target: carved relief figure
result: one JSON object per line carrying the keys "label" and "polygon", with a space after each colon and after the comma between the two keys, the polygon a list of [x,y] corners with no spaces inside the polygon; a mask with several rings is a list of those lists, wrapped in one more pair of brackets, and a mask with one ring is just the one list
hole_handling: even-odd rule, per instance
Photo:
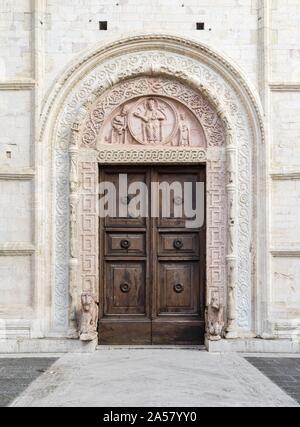
{"label": "carved relief figure", "polygon": [[216,341],[221,339],[223,331],[224,325],[223,313],[224,309],[220,303],[219,292],[217,291],[213,291],[211,297],[211,301],[206,311],[206,325],[208,338],[212,341]]}
{"label": "carved relief figure", "polygon": [[97,338],[97,331],[98,313],[98,309],[97,305],[93,296],[90,292],[84,292],[81,296],[81,303],[82,307],[81,312],[79,329],[80,341],[92,341]]}
{"label": "carved relief figure", "polygon": [[135,113],[134,111],[134,116],[142,120],[142,130],[144,142],[146,142],[149,144],[153,144],[162,143],[163,139],[162,122],[166,120],[167,118],[162,106],[158,102],[155,98],[151,98],[146,101],[146,110],[144,114],[142,112],[139,108]]}
{"label": "carved relief figure", "polygon": [[189,146],[190,144],[190,130],[188,125],[186,121],[185,114],[181,112],[180,116],[179,135],[179,145],[184,146]]}
{"label": "carved relief figure", "polygon": [[[151,146],[168,145],[174,147],[206,147],[206,139],[204,131],[198,118],[187,106],[175,99],[153,94],[154,95],[141,96],[128,99],[124,103],[116,106],[114,102],[114,106],[113,112],[102,118],[98,125],[99,129],[99,133],[97,137],[97,147],[101,152],[104,147],[100,147],[104,144],[112,144],[116,146],[133,145],[142,145]],[[109,101],[106,97],[101,107],[101,111],[106,108],[110,111],[113,107],[109,105]],[[91,126],[95,126],[95,116],[99,117],[97,108],[92,115],[93,119]],[[218,134],[222,136],[221,129]],[[89,137],[86,132],[85,138]]]}
{"label": "carved relief figure", "polygon": [[128,110],[126,105],[125,105],[119,114],[114,117],[112,121],[112,138],[111,142],[115,144],[126,144],[127,142],[128,117]]}

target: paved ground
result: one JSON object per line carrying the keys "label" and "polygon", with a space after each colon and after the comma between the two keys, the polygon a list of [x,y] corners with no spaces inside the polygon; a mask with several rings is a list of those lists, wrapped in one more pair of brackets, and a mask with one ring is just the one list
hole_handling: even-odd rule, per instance
{"label": "paved ground", "polygon": [[101,350],[92,354],[66,355],[57,361],[45,374],[40,377],[14,402],[13,406],[79,407],[94,406],[122,407],[157,406],[208,406],[212,407],[223,406],[269,406],[273,407],[286,406],[298,406],[298,404],[276,385],[242,357],[235,354],[212,354],[195,350],[115,349],[111,350]]}
{"label": "paved ground", "polygon": [[246,359],[251,363],[264,374],[280,387],[284,390],[300,404],[300,358],[272,358],[250,357]]}
{"label": "paved ground", "polygon": [[29,384],[37,378],[54,363],[58,359],[50,358],[16,358],[12,359],[0,358],[0,407],[8,406],[15,398],[27,388]]}

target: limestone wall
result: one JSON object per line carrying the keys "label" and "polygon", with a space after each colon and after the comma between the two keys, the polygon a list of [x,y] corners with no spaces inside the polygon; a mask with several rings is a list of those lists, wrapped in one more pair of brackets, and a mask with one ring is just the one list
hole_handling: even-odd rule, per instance
{"label": "limestone wall", "polygon": [[300,282],[299,278],[300,256],[300,228],[299,224],[300,210],[300,153],[299,149],[300,137],[300,29],[299,25],[300,11],[300,0],[275,0],[270,2],[272,6],[270,14],[270,40],[271,44],[270,55],[270,107],[268,111],[269,115],[270,135],[269,143],[270,163],[269,170],[271,178],[270,183],[270,228],[269,226],[271,256],[269,292],[270,304],[270,317],[274,334],[281,337],[299,335],[300,317]]}

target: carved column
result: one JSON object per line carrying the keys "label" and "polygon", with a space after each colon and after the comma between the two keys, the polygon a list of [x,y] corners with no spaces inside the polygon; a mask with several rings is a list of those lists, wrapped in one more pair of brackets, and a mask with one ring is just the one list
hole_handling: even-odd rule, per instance
{"label": "carved column", "polygon": [[79,300],[78,299],[78,269],[79,265],[78,256],[78,216],[77,209],[78,211],[79,194],[78,171],[78,156],[79,152],[78,141],[78,125],[74,124],[72,128],[72,138],[69,150],[70,172],[70,189],[69,202],[70,210],[69,214],[70,230],[70,249],[69,272],[69,334],[70,338],[78,338],[77,316]]}
{"label": "carved column", "polygon": [[230,128],[229,127],[226,151],[227,169],[226,187],[227,193],[227,216],[228,226],[227,249],[227,254],[226,258],[227,264],[227,285],[228,289],[226,338],[231,339],[238,337],[237,326],[237,308],[236,306],[237,298],[236,294],[237,290],[237,252],[238,244],[237,240],[238,236],[237,231],[238,222],[237,201],[238,188],[237,181],[237,149],[234,136]]}

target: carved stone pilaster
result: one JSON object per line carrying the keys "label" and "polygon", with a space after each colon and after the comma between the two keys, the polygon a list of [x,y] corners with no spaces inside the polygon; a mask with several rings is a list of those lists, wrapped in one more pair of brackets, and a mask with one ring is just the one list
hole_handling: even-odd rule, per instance
{"label": "carved stone pilaster", "polygon": [[236,325],[237,318],[236,299],[236,282],[237,274],[236,257],[227,256],[227,262],[228,292],[227,315],[226,338],[229,339],[237,338],[238,337]]}
{"label": "carved stone pilaster", "polygon": [[79,264],[78,259],[78,204],[79,200],[78,171],[78,125],[74,124],[72,128],[72,137],[69,149],[70,175],[70,189],[69,204],[70,208],[69,217],[70,239],[70,249],[69,272],[69,297],[70,301],[69,306],[69,334],[70,338],[78,338],[77,315],[79,303],[78,298],[78,268]]}
{"label": "carved stone pilaster", "polygon": [[74,145],[70,145],[69,153],[70,167],[70,194],[73,195],[78,193],[78,147]]}
{"label": "carved stone pilaster", "polygon": [[231,132],[229,132],[227,140],[226,154],[227,164],[227,183],[226,187],[227,191],[228,221],[227,254],[226,258],[227,264],[227,287],[228,291],[227,312],[227,317],[226,338],[230,339],[237,338],[238,335],[237,330],[237,294],[237,250],[238,246],[237,237],[238,239],[237,230],[238,215],[237,204],[237,194],[238,190],[237,181],[237,150],[235,144],[236,139],[233,136]]}
{"label": "carved stone pilaster", "polygon": [[78,274],[79,262],[77,257],[78,251],[78,233],[77,212],[78,202],[79,200],[78,195],[72,194],[74,195],[70,195],[70,249],[69,272],[69,297],[70,301],[69,306],[70,337],[77,337],[77,313],[79,304],[78,297]]}
{"label": "carved stone pilaster", "polygon": [[69,280],[70,284],[69,297],[70,302],[69,303],[69,338],[78,338],[78,330],[77,326],[78,310],[79,303],[78,298],[78,286],[77,288],[78,280],[78,270],[79,266],[78,259],[72,259],[71,257],[69,264]]}
{"label": "carved stone pilaster", "polygon": [[78,194],[74,193],[71,193],[70,198],[70,252],[70,259],[73,260],[78,258],[78,231],[77,210],[79,198]]}

